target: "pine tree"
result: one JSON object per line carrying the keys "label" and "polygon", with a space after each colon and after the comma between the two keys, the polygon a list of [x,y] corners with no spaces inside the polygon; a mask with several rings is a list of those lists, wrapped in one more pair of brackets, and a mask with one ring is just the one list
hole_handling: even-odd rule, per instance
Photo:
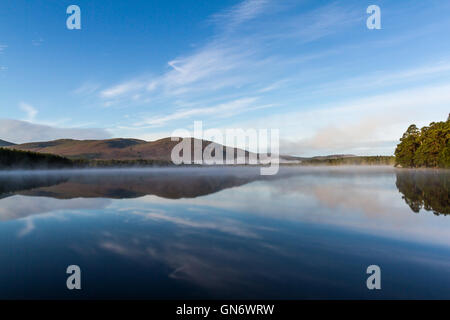
{"label": "pine tree", "polygon": [[405,132],[400,140],[401,141],[397,146],[395,153],[396,161],[396,165],[400,165],[403,167],[415,167],[414,161],[415,151],[419,148],[420,144],[419,140],[420,136],[420,132],[416,126],[417,125],[411,124],[408,128],[406,132]]}
{"label": "pine tree", "polygon": [[433,122],[428,126],[423,127],[419,132],[418,128],[414,125],[411,125],[403,135],[395,151],[396,160],[396,164],[405,167],[433,167],[450,168],[450,113],[446,122]]}

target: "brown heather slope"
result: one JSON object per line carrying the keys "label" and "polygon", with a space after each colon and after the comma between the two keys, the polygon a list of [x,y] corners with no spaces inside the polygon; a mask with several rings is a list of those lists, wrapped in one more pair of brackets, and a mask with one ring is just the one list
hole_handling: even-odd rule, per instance
{"label": "brown heather slope", "polygon": [[27,151],[31,151],[41,153],[47,153],[54,154],[71,158],[100,159],[115,159],[119,160],[126,159],[135,159],[140,158],[133,153],[133,146],[146,143],[146,141],[134,139],[120,139],[98,140],[82,140],[63,139],[45,142],[34,142],[11,146],[8,148]]}
{"label": "brown heather slope", "polygon": [[[55,154],[73,159],[110,160],[135,160],[139,159],[148,160],[157,160],[170,161],[172,149],[180,142],[175,141],[171,141],[171,137],[149,142],[142,140],[117,138],[119,139],[97,140],[78,140],[66,139],[44,142],[27,143],[18,145],[10,146],[8,148],[34,152]],[[202,149],[212,142],[209,141],[202,141]],[[245,153],[248,157],[248,152]]]}

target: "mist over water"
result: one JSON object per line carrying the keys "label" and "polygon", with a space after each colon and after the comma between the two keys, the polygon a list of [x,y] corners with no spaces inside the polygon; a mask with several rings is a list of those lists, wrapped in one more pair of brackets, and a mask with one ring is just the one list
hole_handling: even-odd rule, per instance
{"label": "mist over water", "polygon": [[[450,298],[450,239],[449,194],[450,172],[441,170],[401,170],[388,167],[282,167],[276,176],[261,176],[258,167],[202,168],[171,168],[58,170],[0,172],[0,298],[289,298]],[[66,290],[66,267],[72,264],[80,265],[83,276],[83,290],[76,292]],[[366,267],[373,264],[380,265],[383,275],[382,290],[375,292],[366,289]]]}

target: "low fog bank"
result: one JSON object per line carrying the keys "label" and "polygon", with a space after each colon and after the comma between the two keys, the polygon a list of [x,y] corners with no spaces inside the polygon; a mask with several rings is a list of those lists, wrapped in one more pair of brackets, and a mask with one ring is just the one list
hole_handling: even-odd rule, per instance
{"label": "low fog bank", "polygon": [[379,165],[381,166],[370,165],[366,166],[362,165],[358,166],[351,165],[345,166],[340,166],[281,166],[275,175],[261,175],[261,166],[191,166],[151,167],[122,167],[94,168],[54,169],[32,170],[0,170],[0,182],[6,179],[19,179],[43,176],[63,179],[77,176],[84,177],[92,177],[113,176],[128,177],[134,179],[139,179],[139,177],[158,177],[158,179],[165,177],[182,180],[205,176],[216,177],[231,177],[248,178],[254,180],[266,180],[281,179],[299,175],[316,175],[320,176],[325,175],[357,175],[361,176],[372,175],[392,175],[410,172],[420,172],[433,174],[440,173],[447,176],[450,170],[440,169],[416,169],[396,168],[391,166]]}
{"label": "low fog bank", "polygon": [[[20,169],[0,170],[0,176],[17,175],[61,175],[84,174],[140,174],[145,173],[154,174],[158,173],[165,174],[195,174],[199,173],[216,175],[237,174],[255,174],[259,175],[261,166],[194,166],[190,167],[184,166],[172,166],[170,167],[119,167],[97,168],[51,169]],[[326,166],[319,165],[315,166],[280,166],[278,173],[275,175],[281,175],[287,173],[339,172],[393,172],[397,170],[405,171],[408,170],[434,171],[434,169],[401,169],[390,166],[381,165],[379,166],[370,165],[366,166],[363,165],[357,166],[350,165],[346,166]]]}

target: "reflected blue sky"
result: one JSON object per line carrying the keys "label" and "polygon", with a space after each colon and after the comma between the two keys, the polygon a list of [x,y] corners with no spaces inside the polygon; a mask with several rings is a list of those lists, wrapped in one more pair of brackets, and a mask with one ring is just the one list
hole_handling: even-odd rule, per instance
{"label": "reflected blue sky", "polygon": [[[122,180],[117,173],[85,176],[71,175],[61,182],[40,187],[35,183],[31,189],[18,190],[2,196],[0,203],[0,298],[350,298],[450,298],[450,278],[449,217],[422,210],[417,214],[408,206],[396,186],[397,172],[390,168],[327,168],[283,169],[278,177],[262,178],[250,170],[237,168],[233,171],[209,170],[205,171],[145,172]],[[83,271],[83,291],[74,293],[65,289],[65,268],[70,264],[79,264]],[[367,291],[365,267],[377,263],[382,269],[382,291]],[[185,190],[197,185],[199,196]],[[158,189],[148,186],[150,180],[159,182]],[[191,182],[183,186],[182,179],[186,179]]]}

